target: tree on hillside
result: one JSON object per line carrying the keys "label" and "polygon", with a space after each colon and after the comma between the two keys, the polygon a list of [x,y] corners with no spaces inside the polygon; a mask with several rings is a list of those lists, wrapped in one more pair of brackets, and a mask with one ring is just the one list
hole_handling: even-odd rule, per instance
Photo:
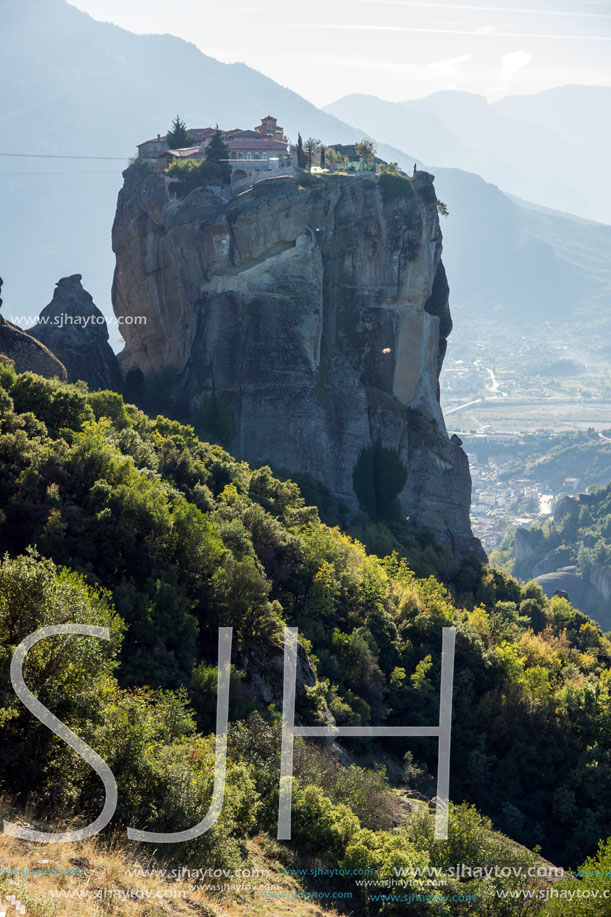
{"label": "tree on hillside", "polygon": [[189,133],[187,129],[186,124],[177,114],[166,136],[166,140],[170,149],[179,149],[188,147],[194,144],[194,139]]}
{"label": "tree on hillside", "polygon": [[206,162],[215,164],[220,166],[224,175],[230,174],[230,167],[228,161],[230,157],[230,151],[228,146],[224,139],[223,133],[219,128],[217,124],[214,132],[206,148],[205,157]]}
{"label": "tree on hillside", "polygon": [[356,144],[355,145],[355,153],[361,162],[371,163],[375,160],[376,147],[375,142],[365,138]]}
{"label": "tree on hillside", "polygon": [[320,166],[323,170],[326,166],[326,164],[325,149],[324,144],[321,148],[320,161]]}
{"label": "tree on hillside", "polygon": [[305,144],[305,148],[308,153],[308,168],[311,172],[312,166],[312,156],[315,149],[321,145],[321,141],[316,138],[311,137],[306,140]]}
{"label": "tree on hillside", "polygon": [[304,150],[303,141],[300,133],[298,133],[297,148],[297,164],[299,168],[304,169],[306,164],[306,158]]}

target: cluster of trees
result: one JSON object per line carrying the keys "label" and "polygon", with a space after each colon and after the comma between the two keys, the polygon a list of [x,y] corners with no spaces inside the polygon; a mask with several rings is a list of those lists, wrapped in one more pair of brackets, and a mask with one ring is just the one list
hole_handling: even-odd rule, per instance
{"label": "cluster of trees", "polygon": [[355,144],[355,153],[359,160],[369,164],[373,164],[375,158],[376,146],[372,140],[365,138],[364,139]]}
{"label": "cluster of trees", "polygon": [[313,154],[316,149],[321,148],[320,159],[320,164],[323,169],[325,166],[325,148],[318,138],[310,137],[304,142],[299,132],[297,142],[297,164],[299,168],[311,171],[313,163]]}
{"label": "cluster of trees", "polygon": [[[232,458],[223,448],[200,441],[193,428],[160,416],[151,418],[113,392],[89,392],[0,365],[0,550],[6,553],[0,576],[0,631],[2,766],[5,789],[18,795],[35,786],[46,805],[94,812],[101,799],[97,779],[23,710],[8,688],[8,664],[15,645],[41,624],[76,620],[109,624],[114,636],[109,645],[74,637],[35,651],[25,675],[47,703],[116,769],[121,790],[120,817],[135,826],[172,831],[195,823],[209,800],[214,713],[217,627],[233,625],[231,789],[227,812],[203,845],[218,860],[238,857],[241,837],[272,818],[279,713],[252,690],[247,672],[280,682],[283,625],[296,625],[316,672],[316,685],[298,694],[298,714],[313,724],[327,707],[340,725],[432,725],[438,720],[441,627],[457,627],[451,796],[476,805],[501,830],[563,864],[577,864],[608,832],[606,789],[611,773],[611,740],[608,728],[611,644],[597,625],[559,596],[548,601],[539,589],[477,564],[460,564],[391,521],[360,520],[363,533],[383,556],[370,555],[359,541],[322,523],[315,508],[306,505],[296,485]],[[335,863],[431,862],[444,855],[430,840],[430,820],[408,822],[397,832],[384,822],[385,805],[367,806],[367,798],[387,798],[386,777],[359,770],[336,780],[322,751],[315,766],[305,752],[295,804],[297,849]],[[403,771],[406,742],[354,740],[354,754],[385,759],[391,783],[407,779],[411,790],[430,797],[436,765],[435,742],[414,739]],[[459,806],[456,825],[463,844],[475,849],[485,821]],[[363,459],[363,482],[384,464],[387,457],[376,454]],[[192,795],[180,791],[191,779],[196,789]]]}
{"label": "cluster of trees", "polygon": [[[217,125],[206,147],[203,160],[197,161],[192,158],[172,161],[165,173],[176,179],[179,195],[184,196],[196,188],[211,184],[219,184],[226,180],[231,174],[231,168],[227,161],[230,156],[230,151],[224,139],[224,135]],[[189,147],[194,145],[196,141],[188,132],[185,122],[177,115],[166,137],[170,149],[180,149]]]}
{"label": "cluster of trees", "polygon": [[[299,132],[297,142],[297,163],[299,168],[311,171],[313,163],[313,157],[316,150],[320,151],[318,164],[322,169],[348,164],[348,158],[332,146],[325,146],[320,139],[311,136],[304,142]],[[355,144],[355,156],[361,161],[372,165],[375,159],[376,145],[372,140],[366,138]]]}
{"label": "cluster of trees", "polygon": [[205,159],[199,162],[193,159],[183,159],[173,161],[166,170],[166,174],[177,182],[174,189],[182,198],[195,189],[209,185],[218,185],[222,184],[227,171],[216,163],[210,162]]}
{"label": "cluster of trees", "polygon": [[556,492],[560,490],[564,481],[568,478],[579,478],[580,487],[586,488],[592,485],[603,486],[611,480],[611,450],[609,443],[611,436],[611,429],[599,432],[592,430],[575,431],[556,434],[550,444],[546,443],[544,449],[534,436],[534,444],[527,437],[523,449],[525,453],[524,458],[520,458],[511,472],[511,477],[527,477],[534,481],[543,481]]}
{"label": "cluster of trees", "polygon": [[[26,682],[37,697],[100,754],[112,770],[118,784],[117,820],[125,825],[144,826],[153,831],[179,831],[198,823],[209,809],[214,767],[214,738],[199,734],[186,691],[120,687],[115,675],[125,626],[113,609],[109,593],[86,584],[85,577],[66,570],[31,551],[14,559],[6,556],[0,564],[0,726],[3,738],[0,760],[5,788],[35,790],[51,822],[44,830],[78,827],[103,806],[103,789],[84,760],[68,751],[39,721],[30,718],[7,686],[9,660],[20,637],[45,625],[69,622],[108,627],[112,637],[108,642],[73,635],[44,641],[27,655]],[[353,877],[372,876],[377,881],[396,879],[396,868],[452,867],[458,862],[527,870],[537,865],[537,857],[492,830],[492,823],[467,805],[451,806],[448,844],[434,843],[432,814],[424,806],[411,810],[399,829],[392,830],[392,799],[384,769],[368,770],[354,765],[340,770],[321,750],[297,740],[292,818],[293,840],[288,849],[269,841],[286,865],[298,867],[321,859],[347,874],[336,883],[351,894],[350,912],[359,915],[399,915],[405,913],[404,888],[396,891],[396,899],[381,903],[372,898],[379,889],[356,885]],[[244,864],[244,840],[254,829],[275,833],[281,732],[277,717],[265,716],[256,713],[230,726],[227,775],[222,816],[209,832],[180,845],[180,862],[226,869]],[[523,878],[465,881],[449,874],[440,881],[436,898],[418,912],[433,915],[488,913],[499,888],[522,887]],[[427,879],[415,879],[406,892],[428,894]],[[443,897],[451,895],[462,903],[449,911]]]}
{"label": "cluster of trees", "polygon": [[[200,162],[190,159],[173,161],[165,172],[176,180],[175,190],[183,197],[196,188],[222,182],[231,173],[227,162],[230,152],[218,125],[206,149],[204,159]],[[320,168],[336,168],[349,165],[348,157],[332,146],[327,148],[319,138],[309,137],[304,141],[299,132],[297,142],[297,167],[312,172],[316,150]],[[385,201],[398,197],[413,197],[413,190],[406,174],[395,162],[382,165],[380,186]],[[195,144],[194,139],[189,133],[184,121],[177,115],[166,137],[170,148],[183,148]],[[354,145],[354,154],[358,160],[373,166],[376,154],[376,145],[372,140],[365,138]],[[448,215],[447,205],[437,200],[438,212],[444,216]]]}

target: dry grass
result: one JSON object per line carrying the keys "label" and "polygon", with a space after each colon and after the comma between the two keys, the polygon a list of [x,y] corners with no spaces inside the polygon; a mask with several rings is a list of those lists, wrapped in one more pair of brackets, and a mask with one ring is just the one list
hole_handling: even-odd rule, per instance
{"label": "dry grass", "polygon": [[[6,911],[6,917],[17,917],[19,912],[7,899],[8,894],[16,896],[31,917],[164,917],[198,915],[202,917],[265,917],[288,914],[301,917],[337,917],[338,912],[299,897],[304,891],[298,880],[282,874],[282,868],[274,853],[274,844],[260,837],[249,840],[247,869],[256,875],[206,879],[205,883],[224,884],[223,891],[208,890],[192,879],[164,877],[162,870],[170,870],[173,866],[155,861],[147,846],[128,842],[123,834],[118,833],[109,839],[94,838],[79,843],[43,845],[22,841],[0,833],[0,912]],[[19,820],[2,805],[3,816],[26,822],[31,820],[25,815]]]}

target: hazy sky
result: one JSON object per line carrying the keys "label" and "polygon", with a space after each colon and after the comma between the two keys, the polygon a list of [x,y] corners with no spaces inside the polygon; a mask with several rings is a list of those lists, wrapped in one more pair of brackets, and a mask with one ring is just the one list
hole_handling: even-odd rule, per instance
{"label": "hazy sky", "polygon": [[194,42],[204,53],[226,62],[242,61],[321,106],[351,92],[365,92],[396,101],[422,96],[440,89],[456,89],[486,94],[492,99],[515,93],[528,93],[568,83],[611,85],[611,2],[604,0],[502,0],[487,2],[408,0],[309,0],[305,3],[250,0],[71,0],[74,5],[94,16],[139,33],[168,32]]}

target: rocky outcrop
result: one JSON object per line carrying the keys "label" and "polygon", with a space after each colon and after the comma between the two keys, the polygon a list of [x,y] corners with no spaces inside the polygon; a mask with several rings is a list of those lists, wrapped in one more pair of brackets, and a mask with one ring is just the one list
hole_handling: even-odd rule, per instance
{"label": "rocky outcrop", "polygon": [[593,582],[589,581],[582,576],[577,566],[571,565],[537,576],[536,580],[549,598],[558,593],[563,593],[574,607],[591,616],[601,625],[603,631],[607,631],[611,625],[611,610],[605,597]]}
{"label": "rocky outcrop", "polygon": [[[238,654],[239,666],[247,675],[244,689],[246,694],[267,706],[273,705],[281,712],[283,708],[284,694],[284,652],[274,647],[259,647]],[[307,688],[314,688],[317,683],[316,675],[309,657],[304,647],[299,643],[297,644],[295,689],[296,711],[296,722],[301,723],[301,713],[308,708]],[[324,700],[318,711],[326,726],[335,726],[335,720]]]}
{"label": "rocky outcrop", "polygon": [[[9,359],[14,365],[17,372],[31,371],[48,378],[57,378],[63,381],[67,379],[66,369],[50,350],[30,335],[0,316],[0,355]],[[0,277],[0,293],[2,289],[2,281]]]}
{"label": "rocky outcrop", "polygon": [[63,381],[67,381],[67,372],[62,363],[42,344],[16,326],[0,317],[0,354],[10,359],[13,363],[17,372],[31,371],[47,378],[57,378]]}
{"label": "rocky outcrop", "polygon": [[570,496],[565,494],[558,499],[553,508],[553,518],[555,523],[559,524],[565,516],[569,516],[573,522],[578,519],[580,510],[580,504],[578,500]]}
{"label": "rocky outcrop", "polygon": [[95,305],[90,294],[82,287],[80,273],[58,280],[51,303],[42,310],[37,323],[29,332],[57,356],[66,368],[69,382],[85,381],[91,390],[109,389],[120,390],[122,386],[122,378],[117,358],[108,342],[109,335],[106,321],[102,313]]}
{"label": "rocky outcrop", "polygon": [[342,176],[283,178],[262,181],[230,200],[219,189],[197,189],[183,199],[171,195],[165,175],[136,165],[126,171],[113,230],[113,246],[117,259],[113,293],[114,312],[125,319],[126,348],[121,358],[124,370],[137,366],[147,377],[172,368],[176,381],[175,397],[194,416],[216,403],[231,417],[229,450],[253,462],[268,462],[279,468],[307,473],[326,485],[350,510],[358,510],[353,474],[364,448],[381,446],[394,453],[408,474],[397,498],[404,517],[429,528],[458,555],[484,555],[469,523],[471,483],[467,459],[459,443],[448,438],[438,398],[439,373],[451,324],[447,284],[441,258],[442,243],[432,176],[423,172],[394,188],[369,178]]}
{"label": "rocky outcrop", "polygon": [[[563,494],[554,505],[553,526],[548,522],[545,529],[537,526],[530,529],[517,528],[514,538],[514,558],[513,573],[524,580],[536,579],[548,596],[560,593],[568,598],[573,605],[596,619],[604,630],[611,628],[611,565],[601,562],[607,552],[603,526],[597,537],[594,533],[598,525],[606,519],[606,489],[571,496]],[[585,564],[580,564],[583,546],[588,549],[584,555]],[[587,514],[582,518],[583,508],[588,508]],[[592,563],[592,555],[600,559]]]}
{"label": "rocky outcrop", "polygon": [[520,526],[515,530],[514,543],[515,570],[519,575],[524,576],[523,571],[530,568],[535,558],[540,547],[541,538],[538,532]]}
{"label": "rocky outcrop", "polygon": [[[611,599],[611,567],[599,564],[593,564],[590,570],[590,583],[601,595],[608,604]],[[609,609],[609,617],[611,620],[611,606]]]}

